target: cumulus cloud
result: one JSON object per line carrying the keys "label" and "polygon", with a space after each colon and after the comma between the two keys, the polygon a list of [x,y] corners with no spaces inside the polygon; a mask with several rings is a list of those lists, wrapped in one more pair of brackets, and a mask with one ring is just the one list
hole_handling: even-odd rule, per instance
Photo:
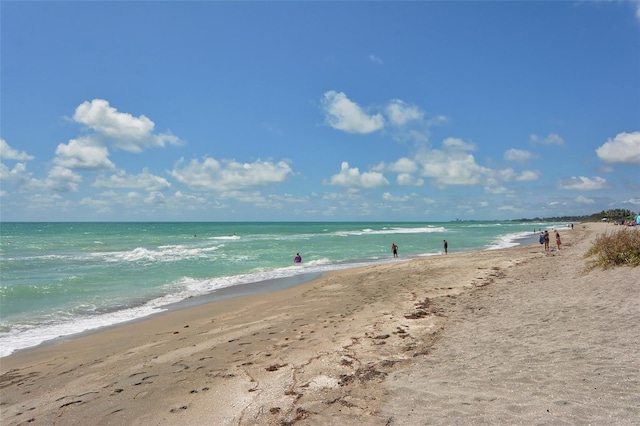
{"label": "cumulus cloud", "polygon": [[424,180],[420,178],[414,177],[413,175],[406,173],[402,173],[398,174],[397,179],[396,179],[398,184],[404,186],[421,186],[424,184]]}
{"label": "cumulus cloud", "polygon": [[219,161],[213,158],[206,158],[201,162],[195,159],[187,163],[181,158],[170,173],[175,179],[191,188],[224,191],[241,190],[246,188],[266,185],[285,181],[292,173],[290,166],[284,161],[274,163],[267,161],[257,161],[253,163],[242,163],[231,160]]}
{"label": "cumulus cloud", "polygon": [[392,100],[385,109],[386,115],[388,116],[391,123],[398,126],[402,126],[406,124],[410,121],[419,120],[423,120],[424,113],[416,106],[408,104],[401,100]]}
{"label": "cumulus cloud", "polygon": [[503,186],[496,186],[492,187],[489,186],[485,187],[485,192],[491,194],[512,194],[514,190],[511,190]]}
{"label": "cumulus cloud", "polygon": [[373,115],[369,115],[363,111],[361,107],[356,103],[351,101],[343,92],[329,91],[324,94],[322,101],[322,107],[325,113],[325,120],[333,128],[351,133],[365,134],[374,132],[384,127],[384,118],[380,113]]}
{"label": "cumulus cloud", "polygon": [[18,163],[11,169],[0,163],[0,180],[5,183],[9,183],[18,186],[21,191],[67,192],[77,192],[82,181],[82,177],[66,167],[56,166],[49,170],[46,177],[43,179],[34,178],[31,173],[27,172],[25,163]]}
{"label": "cumulus cloud", "polygon": [[334,175],[330,178],[329,184],[334,185],[338,185],[347,187],[351,187],[374,188],[389,185],[389,183],[385,177],[379,172],[367,172],[361,173],[357,167],[353,168],[349,168],[348,162],[342,162],[341,166],[341,170],[338,174]]}
{"label": "cumulus cloud", "polygon": [[124,171],[120,171],[117,173],[108,177],[104,176],[100,176],[94,181],[93,186],[97,187],[114,188],[125,188],[142,189],[148,191],[161,191],[170,188],[171,184],[164,178],[152,174],[145,168],[142,173],[135,175],[129,175]]}
{"label": "cumulus cloud", "polygon": [[516,178],[517,181],[534,181],[539,179],[541,175],[540,171],[534,170],[536,171],[530,170],[523,170]]}
{"label": "cumulus cloud", "polygon": [[413,173],[419,170],[419,168],[415,161],[405,157],[403,157],[388,165],[387,170],[398,173]]}
{"label": "cumulus cloud", "polygon": [[577,190],[596,190],[605,189],[609,187],[608,183],[604,178],[598,177],[590,178],[581,176],[579,177],[573,177],[560,181],[558,185],[558,189]]}
{"label": "cumulus cloud", "polygon": [[419,144],[425,144],[429,143],[430,128],[448,122],[448,118],[442,115],[426,118],[424,112],[418,106],[410,104],[400,99],[393,99],[383,106],[371,108],[368,112],[341,92],[329,91],[324,93],[321,103],[325,116],[325,122],[335,129],[342,130],[346,132],[364,134],[376,132],[385,129],[387,135],[400,142],[412,141]]}
{"label": "cumulus cloud", "polygon": [[526,162],[532,159],[533,155],[529,151],[516,149],[510,149],[504,152],[504,158],[506,161],[519,162]]}
{"label": "cumulus cloud", "polygon": [[54,166],[48,173],[46,179],[30,179],[24,186],[29,189],[58,192],[77,192],[82,179],[82,177],[69,169],[61,166]]}
{"label": "cumulus cloud", "polygon": [[595,202],[594,200],[586,197],[582,195],[578,196],[575,199],[576,202],[582,204],[586,204],[591,205],[589,204],[594,204]]}
{"label": "cumulus cloud", "polygon": [[551,133],[545,137],[540,137],[535,134],[530,135],[530,141],[535,144],[552,145],[564,145],[564,141],[562,137],[555,133]]}
{"label": "cumulus cloud", "polygon": [[640,164],[640,132],[626,133],[618,133],[613,139],[610,139],[596,150],[598,157],[602,160],[608,163],[633,164]]}
{"label": "cumulus cloud", "polygon": [[475,145],[456,138],[447,138],[443,143],[443,150],[423,150],[417,154],[416,160],[422,167],[421,175],[427,177],[433,178],[436,185],[442,187],[449,185],[472,185],[480,183],[485,175],[491,172],[491,170],[476,163],[474,156],[465,151],[475,150]]}
{"label": "cumulus cloud", "polygon": [[401,196],[394,195],[388,192],[385,192],[382,196],[383,200],[393,202],[404,202],[409,200],[411,196],[404,194],[406,195],[399,195]]}
{"label": "cumulus cloud", "polygon": [[59,144],[56,150],[56,158],[53,160],[59,165],[68,168],[86,169],[90,170],[109,169],[115,168],[115,165],[108,159],[109,153],[106,147],[97,145],[89,138],[71,139],[68,144]]}
{"label": "cumulus cloud", "polygon": [[99,136],[107,138],[115,147],[130,152],[140,152],[147,148],[162,147],[168,144],[177,144],[181,141],[176,137],[168,133],[153,134],[155,123],[143,115],[136,117],[128,113],[123,113],[110,106],[106,100],[100,99],[95,99],[90,102],[86,101],[77,107],[73,119],[77,122],[85,125],[95,131]]}
{"label": "cumulus cloud", "polygon": [[23,151],[19,151],[10,147],[8,143],[4,139],[0,139],[0,158],[4,160],[12,160],[23,161],[32,160],[35,158],[31,155],[30,155]]}

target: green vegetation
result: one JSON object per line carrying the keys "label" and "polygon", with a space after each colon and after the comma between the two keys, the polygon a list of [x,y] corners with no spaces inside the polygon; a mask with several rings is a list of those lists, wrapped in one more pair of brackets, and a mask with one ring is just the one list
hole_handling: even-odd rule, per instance
{"label": "green vegetation", "polygon": [[525,219],[521,219],[518,221],[542,221],[565,222],[598,222],[605,218],[612,221],[625,220],[630,220],[634,219],[636,215],[633,211],[626,209],[609,209],[598,213],[594,213],[590,215],[576,216],[567,216],[543,218]]}
{"label": "green vegetation", "polygon": [[585,257],[596,257],[588,266],[588,270],[598,267],[605,269],[617,266],[630,266],[635,267],[640,265],[640,230],[623,228],[608,234],[598,236],[592,246],[585,255]]}

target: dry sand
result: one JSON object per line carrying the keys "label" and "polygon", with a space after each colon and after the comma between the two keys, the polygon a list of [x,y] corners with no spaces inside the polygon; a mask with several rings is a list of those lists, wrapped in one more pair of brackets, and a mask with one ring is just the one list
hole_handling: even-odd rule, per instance
{"label": "dry sand", "polygon": [[283,425],[598,424],[640,424],[640,270],[627,267],[586,272],[584,254],[597,234],[606,232],[605,224],[584,224],[563,232],[563,250],[545,253],[539,244],[512,249],[443,255],[328,274],[321,279],[286,290],[231,299],[169,313],[68,341],[22,352],[0,359],[1,425]]}

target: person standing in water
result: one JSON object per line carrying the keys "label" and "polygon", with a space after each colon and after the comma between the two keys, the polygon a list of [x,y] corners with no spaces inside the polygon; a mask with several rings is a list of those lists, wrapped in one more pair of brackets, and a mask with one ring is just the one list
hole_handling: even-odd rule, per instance
{"label": "person standing in water", "polygon": [[448,244],[447,240],[443,240],[443,245],[445,254],[449,253],[448,252]]}
{"label": "person standing in water", "polygon": [[297,263],[301,263],[301,257],[299,253],[297,253],[294,259],[294,262]]}
{"label": "person standing in water", "polygon": [[398,257],[398,252],[397,254],[398,246],[393,242],[391,248],[392,246],[393,258]]}

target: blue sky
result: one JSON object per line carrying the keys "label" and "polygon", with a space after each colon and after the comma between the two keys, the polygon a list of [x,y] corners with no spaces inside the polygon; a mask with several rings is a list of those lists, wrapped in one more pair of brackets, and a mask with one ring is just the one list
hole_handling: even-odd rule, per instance
{"label": "blue sky", "polygon": [[17,2],[1,1],[0,217],[4,221],[255,221],[419,221],[509,219],[588,214],[615,207],[640,211],[640,8],[638,2],[137,2]]}

